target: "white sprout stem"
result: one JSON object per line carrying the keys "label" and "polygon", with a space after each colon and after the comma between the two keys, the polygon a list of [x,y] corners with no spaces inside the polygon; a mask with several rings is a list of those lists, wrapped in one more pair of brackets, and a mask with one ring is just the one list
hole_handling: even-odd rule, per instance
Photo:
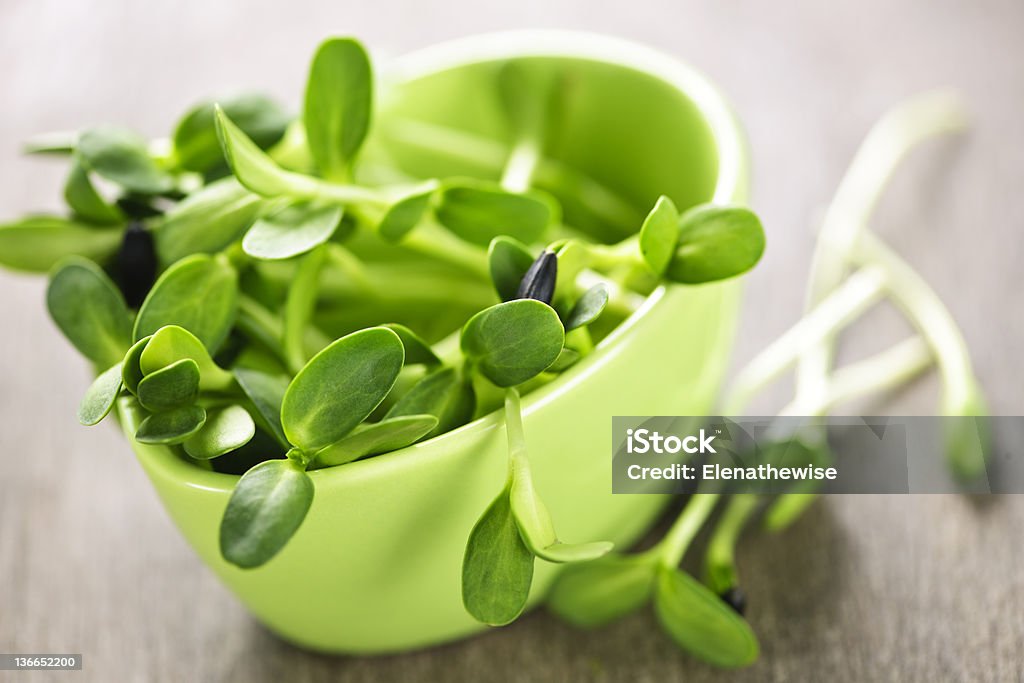
{"label": "white sprout stem", "polygon": [[816,405],[796,398],[779,412],[779,416],[809,416],[824,415],[843,402],[866,395],[885,392],[899,386],[915,377],[932,365],[933,357],[930,347],[921,336],[915,335],[875,355],[836,369],[830,377],[825,398]]}
{"label": "white sprout stem", "polygon": [[[967,117],[961,99],[951,90],[939,90],[912,97],[888,112],[873,127],[857,152],[828,209],[820,232],[812,262],[806,301],[807,309],[812,308],[841,282],[847,266],[847,259],[869,219],[883,190],[902,159],[918,144],[932,137],[962,130],[966,127]],[[826,337],[821,343],[810,349],[801,360],[797,371],[796,392],[798,399],[804,401],[824,400],[833,353],[832,338]]]}
{"label": "white sprout stem", "polygon": [[943,382],[943,413],[948,414],[970,414],[977,393],[972,366],[965,341],[957,325],[937,294],[918,273],[880,239],[868,231],[864,231],[859,237],[853,258],[858,262],[885,270],[890,297],[917,329],[932,350]]}
{"label": "white sprout stem", "polygon": [[527,138],[515,145],[507,162],[500,182],[503,188],[509,192],[522,193],[530,189],[533,179],[542,159],[539,145],[531,138]]}
{"label": "white sprout stem", "polygon": [[858,317],[882,298],[886,288],[886,274],[881,268],[867,266],[853,274],[801,319],[756,356],[739,374],[723,407],[724,415],[739,415],[752,397],[796,362],[812,347],[833,335]]}

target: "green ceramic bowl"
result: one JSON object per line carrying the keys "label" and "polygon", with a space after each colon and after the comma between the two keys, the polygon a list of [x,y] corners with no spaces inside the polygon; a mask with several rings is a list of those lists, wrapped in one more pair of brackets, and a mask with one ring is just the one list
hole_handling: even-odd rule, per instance
{"label": "green ceramic bowl", "polygon": [[[242,571],[222,561],[218,548],[218,525],[237,477],[201,470],[166,448],[133,443],[133,449],[177,526],[200,556],[263,624],[289,641],[315,650],[356,653],[397,651],[450,641],[485,629],[463,611],[460,589],[461,560],[469,530],[503,483],[507,471],[505,438],[500,415],[490,415],[446,434],[396,452],[339,467],[312,471],[316,495],[304,524],[281,553],[262,568]],[[681,208],[699,201],[743,201],[747,170],[740,133],[725,102],[705,79],[680,62],[643,47],[598,36],[543,32],[484,35],[432,48],[400,60],[384,96],[375,144],[408,172],[426,176],[486,172],[469,162],[435,157],[419,146],[389,135],[391,122],[409,118],[438,123],[502,141],[492,91],[485,86],[500,60],[535,59],[572,73],[569,114],[552,157],[617,190],[641,217],[660,193],[669,194]],[[567,542],[608,539],[626,548],[648,528],[666,501],[658,495],[611,495],[611,415],[699,414],[710,408],[720,386],[730,350],[739,299],[738,282],[702,286],[662,288],[582,362],[554,382],[528,395],[523,402],[525,427],[537,486]],[[531,602],[541,601],[559,567],[538,561]],[[123,404],[120,416],[130,439],[139,418]]]}

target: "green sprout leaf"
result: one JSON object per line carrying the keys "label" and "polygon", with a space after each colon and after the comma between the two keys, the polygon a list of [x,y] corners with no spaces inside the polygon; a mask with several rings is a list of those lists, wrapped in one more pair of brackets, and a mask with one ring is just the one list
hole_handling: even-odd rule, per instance
{"label": "green sprout leaf", "polygon": [[388,242],[395,243],[400,241],[421,222],[430,206],[431,201],[439,186],[437,181],[431,180],[426,182],[407,193],[389,207],[377,228],[378,234]]}
{"label": "green sprout leaf", "polygon": [[549,372],[554,372],[558,373],[563,372],[578,362],[582,357],[579,352],[567,347],[563,347],[555,361],[548,369]]}
{"label": "green sprout leaf", "polygon": [[238,303],[238,277],[236,271],[224,260],[201,254],[196,254],[177,262],[161,275],[141,306],[135,323],[134,336],[136,340],[154,333],[162,327],[172,325],[183,327],[197,337],[211,353],[216,352],[227,336],[234,322]]}
{"label": "green sprout leaf", "polygon": [[313,179],[281,168],[240,129],[231,120],[222,108],[215,107],[215,119],[218,136],[231,169],[239,183],[251,191],[264,197],[275,197],[283,195],[289,195],[295,198],[313,198],[316,193],[316,185]]}
{"label": "green sprout leaf", "polygon": [[105,200],[98,192],[90,179],[88,171],[80,160],[76,158],[72,162],[71,169],[64,188],[64,197],[68,206],[77,217],[92,224],[105,225],[120,223],[125,218],[119,209]]}
{"label": "green sprout leaf", "polygon": [[572,544],[562,543],[557,536],[548,509],[534,487],[527,454],[518,393],[514,390],[509,390],[506,400],[506,421],[511,463],[511,484],[509,490],[509,503],[524,543],[534,555],[551,562],[578,562],[596,559],[610,551],[614,544],[607,542]]}
{"label": "green sprout leaf", "polygon": [[193,458],[203,460],[215,458],[240,448],[251,440],[255,433],[255,422],[245,409],[237,404],[225,407],[208,410],[206,422],[200,430],[182,443],[187,454]]}
{"label": "green sprout leaf", "polygon": [[494,287],[502,301],[509,301],[515,299],[520,283],[534,261],[534,257],[526,246],[514,238],[503,236],[497,236],[491,241],[488,251],[489,270]]}
{"label": "green sprout leaf", "polygon": [[96,425],[108,415],[115,403],[122,386],[121,371],[121,363],[118,363],[102,373],[97,377],[87,391],[78,408],[78,418],[81,424],[88,426]]}
{"label": "green sprout leaf", "polygon": [[607,288],[602,284],[596,284],[585,292],[580,298],[566,318],[565,323],[565,330],[568,331],[582,327],[591,323],[599,317],[608,301],[608,295]]}
{"label": "green sprout leaf", "polygon": [[405,349],[405,365],[412,365],[422,364],[429,365],[436,365],[442,362],[431,348],[429,344],[409,328],[403,325],[394,323],[383,325],[396,333],[402,342]]}
{"label": "green sprout leaf", "polygon": [[541,557],[547,548],[556,544],[558,540],[548,509],[535,490],[527,459],[513,454],[512,459],[512,481],[509,493],[510,506],[524,542],[534,555]]}
{"label": "green sprout leaf", "polygon": [[739,275],[751,269],[759,260],[764,251],[765,239],[761,223],[754,213],[745,208],[724,206],[702,205],[689,210],[680,217],[677,247],[668,265],[665,275],[671,281],[689,284],[696,284],[724,279]]}
{"label": "green sprout leaf", "polygon": [[184,359],[144,376],[137,387],[137,394],[140,402],[148,410],[155,412],[167,411],[193,404],[198,397],[200,375],[198,365],[192,359]]}
{"label": "green sprout leaf", "polygon": [[169,411],[151,414],[141,422],[135,434],[135,439],[142,443],[172,445],[179,444],[183,442],[202,428],[207,418],[206,410],[197,405],[189,405]]}
{"label": "green sprout leaf", "polygon": [[660,277],[664,274],[675,251],[679,233],[679,223],[680,217],[677,209],[670,199],[663,195],[657,201],[655,205],[644,221],[639,236],[639,246],[642,257],[654,273]]}
{"label": "green sprout leaf", "polygon": [[260,197],[247,190],[234,177],[227,177],[205,186],[187,197],[167,213],[153,231],[156,249],[161,263],[170,265],[190,254],[219,252],[239,238],[254,221],[258,213],[265,203]]}
{"label": "green sprout leaf", "polygon": [[341,440],[323,449],[316,454],[316,462],[323,466],[333,466],[348,463],[361,458],[388,452],[403,448],[416,442],[431,432],[439,423],[434,415],[406,415],[398,417],[384,419],[380,422],[359,427]]}
{"label": "green sprout leaf", "polygon": [[[224,165],[223,153],[218,140],[215,122],[215,103],[204,101],[187,112],[177,125],[172,139],[176,162],[185,169],[206,174]],[[281,140],[291,119],[277,102],[266,96],[254,93],[245,93],[218,100],[219,104],[236,125],[261,149],[266,150]]]}
{"label": "green sprout leaf", "polygon": [[542,372],[556,360],[564,344],[564,330],[556,312],[549,306],[536,300],[524,299],[502,303],[481,311],[468,321],[462,330],[461,345],[465,354],[476,363],[481,373],[497,386],[508,387],[522,383]]}
{"label": "green sprout leaf", "polygon": [[107,367],[121,361],[130,345],[131,316],[123,297],[117,287],[97,265],[83,258],[71,257],[60,264],[51,278],[47,292],[47,306],[53,320],[72,344],[85,356],[100,367]]}
{"label": "green sprout leaf", "polygon": [[126,354],[122,363],[122,380],[125,387],[133,394],[137,394],[137,387],[144,375],[141,366],[141,356],[152,336],[148,336],[133,344]]}
{"label": "green sprout leaf", "polygon": [[495,499],[474,526],[468,540],[462,568],[462,595],[465,608],[477,621],[496,626],[511,623],[521,614],[526,604],[533,578],[534,556],[523,542],[509,503],[509,491],[507,487]]}
{"label": "green sprout leaf", "polygon": [[41,215],[25,217],[17,221],[0,225],[0,264],[10,269],[28,272],[47,272],[63,259],[77,255],[95,261],[106,261],[115,253],[121,241],[122,233],[120,227],[110,228],[97,228],[72,221],[62,217]]}
{"label": "green sprout leaf", "polygon": [[262,428],[277,439],[280,444],[286,448],[290,447],[281,423],[281,406],[289,383],[287,377],[274,375],[248,368],[234,368],[234,374],[235,378],[245,394],[253,404],[256,410],[256,416]]}
{"label": "green sprout leaf", "polygon": [[59,155],[69,155],[75,151],[79,135],[77,131],[57,131],[32,136],[23,146],[24,154]]}
{"label": "green sprout leaf", "polygon": [[472,389],[456,369],[449,367],[439,369],[424,376],[398,401],[393,405],[386,415],[386,419],[415,415],[429,414],[437,418],[438,422],[431,434],[444,432],[467,422],[471,419],[475,405]]}
{"label": "green sprout leaf", "polygon": [[497,184],[478,180],[460,179],[445,182],[442,186],[439,203],[435,213],[438,221],[454,234],[470,243],[486,246],[495,238],[504,235],[510,235],[527,244],[536,242],[545,234],[552,219],[551,210],[547,202],[528,194],[516,194],[505,191]]}
{"label": "green sprout leaf", "polygon": [[232,375],[215,364],[203,343],[191,333],[179,326],[170,325],[161,328],[154,333],[138,352],[138,366],[141,373],[147,375],[185,359],[190,359],[196,363],[200,374],[200,389],[213,391],[224,390],[232,385]]}
{"label": "green sprout leaf", "polygon": [[757,639],[747,622],[709,589],[684,572],[662,566],[658,573],[654,603],[657,616],[666,631],[678,645],[695,656],[716,666],[733,668],[747,666],[756,660],[759,650]]}
{"label": "green sprout leaf", "polygon": [[376,327],[355,332],[332,343],[311,359],[293,379],[283,399],[281,414],[284,431],[290,443],[306,451],[312,452],[338,441],[369,416],[391,390],[403,365],[404,349],[398,335],[388,328]]}
{"label": "green sprout leaf", "polygon": [[222,556],[229,562],[243,569],[258,567],[273,558],[289,541],[302,523],[313,501],[314,485],[302,466],[290,459],[265,461],[255,466],[243,475],[234,489],[221,522],[219,538]]}
{"label": "green sprout leaf", "polygon": [[609,555],[593,561],[575,564],[564,569],[559,575],[548,600],[548,607],[557,615],[578,627],[591,628],[602,626],[627,615],[643,606],[650,600],[655,580],[657,565],[650,557],[642,555],[630,556]]}
{"label": "green sprout leaf", "polygon": [[246,253],[256,258],[272,260],[290,258],[307,252],[330,239],[341,221],[343,211],[340,206],[301,201],[285,206],[257,220],[243,237],[242,246]]}
{"label": "green sprout leaf", "polygon": [[322,43],[315,54],[307,83],[303,119],[310,152],[323,177],[332,180],[343,181],[348,179],[350,168],[368,132],[371,117],[373,88],[371,67],[368,55],[360,42],[350,38],[334,38]]}
{"label": "green sprout leaf", "polygon": [[78,139],[77,153],[88,169],[133,192],[145,195],[157,195],[166,193],[174,189],[174,179],[161,169],[148,153],[146,141],[132,131],[109,127],[101,127],[84,131]]}

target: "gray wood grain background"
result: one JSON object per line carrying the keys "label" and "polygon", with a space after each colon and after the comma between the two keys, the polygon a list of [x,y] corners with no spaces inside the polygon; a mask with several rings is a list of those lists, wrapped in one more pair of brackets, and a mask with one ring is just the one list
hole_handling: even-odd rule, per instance
{"label": "gray wood grain background", "polygon": [[[754,202],[769,230],[770,249],[751,280],[736,358],[746,359],[797,318],[814,223],[867,127],[889,103],[925,88],[949,84],[963,89],[975,117],[974,130],[964,140],[932,145],[911,159],[886,195],[874,225],[932,281],[962,324],[995,412],[1015,415],[1024,409],[1021,382],[1024,197],[1024,5],[1018,0],[940,0],[832,2],[522,0],[515,2],[373,2],[1,0],[0,13],[0,215],[57,206],[62,168],[18,156],[19,142],[33,133],[104,122],[134,125],[151,134],[166,133],[185,103],[236,87],[264,88],[296,103],[314,44],[329,33],[358,34],[383,57],[467,33],[522,27],[557,27],[599,31],[643,41],[693,62],[720,83],[748,128],[754,160]],[[674,651],[646,614],[593,633],[576,632],[542,612],[476,639],[419,653],[370,659],[322,657],[301,652],[265,633],[204,568],[172,527],[128,448],[111,427],[87,430],[74,424],[75,405],[87,382],[86,369],[43,314],[41,280],[0,275],[0,652],[82,652],[86,670],[61,674],[7,674],[3,680],[177,681],[622,680],[1024,681],[1024,497],[849,497],[827,500],[779,538],[752,534],[739,553],[752,622],[763,642],[763,658],[739,674],[714,671]],[[845,338],[843,359],[861,356],[907,333],[899,318],[883,309]],[[925,379],[888,404],[864,409],[931,413],[938,385]],[[783,384],[758,407],[767,411],[785,398]]]}

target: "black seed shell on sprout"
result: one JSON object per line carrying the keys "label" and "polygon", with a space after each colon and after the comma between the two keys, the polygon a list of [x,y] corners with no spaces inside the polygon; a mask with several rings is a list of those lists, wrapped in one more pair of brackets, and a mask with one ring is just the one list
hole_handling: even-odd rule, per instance
{"label": "black seed shell on sprout", "polygon": [[156,217],[162,215],[163,211],[158,207],[154,206],[149,197],[130,195],[125,195],[116,200],[116,204],[123,214],[130,220],[139,220]]}
{"label": "black seed shell on sprout", "polygon": [[157,269],[157,262],[152,234],[140,222],[130,222],[126,229],[116,259],[116,279],[128,305],[134,309],[141,305],[155,281]]}
{"label": "black seed shell on sprout", "polygon": [[720,595],[721,599],[731,608],[737,613],[742,616],[745,612],[746,604],[746,597],[744,593],[739,587],[733,586],[725,591]]}
{"label": "black seed shell on sprout", "polygon": [[550,305],[553,296],[557,278],[557,256],[553,251],[545,250],[531,265],[522,279],[516,294],[516,299],[534,299]]}

